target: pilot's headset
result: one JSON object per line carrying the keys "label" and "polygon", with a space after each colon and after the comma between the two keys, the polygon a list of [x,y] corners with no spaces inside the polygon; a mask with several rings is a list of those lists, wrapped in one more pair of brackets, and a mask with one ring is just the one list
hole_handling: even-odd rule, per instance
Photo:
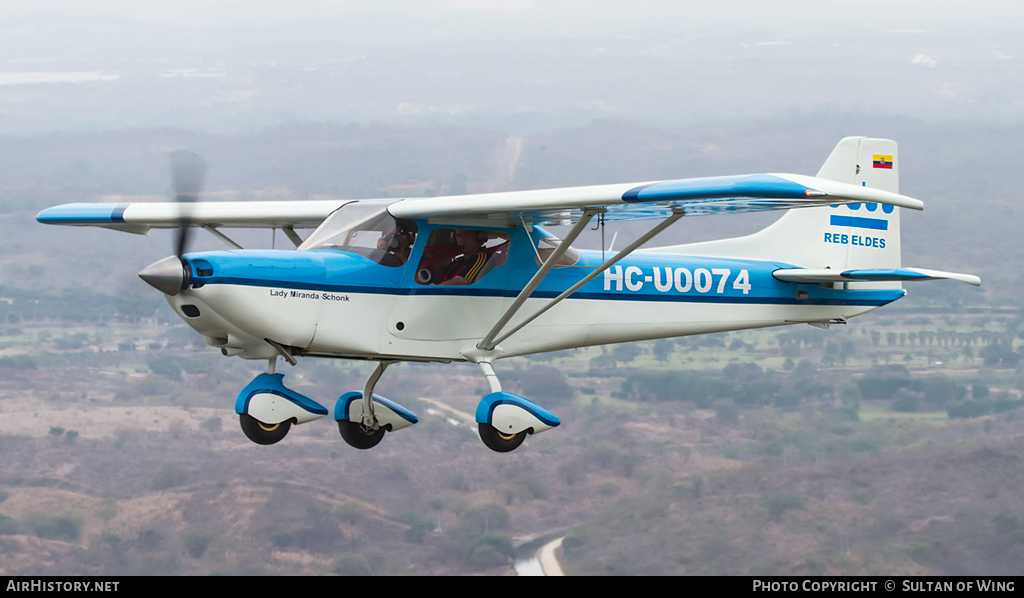
{"label": "pilot's headset", "polygon": [[412,246],[414,242],[414,233],[411,231],[404,228],[398,228],[396,232],[388,235],[388,250],[395,251],[401,247],[400,238],[404,237],[408,241],[408,246]]}
{"label": "pilot's headset", "polygon": [[[475,235],[477,242],[482,245],[489,240],[489,236],[487,231],[479,230],[475,230]],[[455,238],[453,233],[451,240],[451,244],[454,245],[456,244]]]}

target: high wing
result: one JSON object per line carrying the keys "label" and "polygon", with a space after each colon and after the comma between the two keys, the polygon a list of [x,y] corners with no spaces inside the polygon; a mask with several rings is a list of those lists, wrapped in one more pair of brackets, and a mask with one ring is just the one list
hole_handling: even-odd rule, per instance
{"label": "high wing", "polygon": [[515,225],[522,219],[533,224],[563,224],[578,220],[586,209],[606,209],[605,220],[630,220],[667,217],[680,209],[688,215],[702,215],[788,209],[852,203],[879,203],[919,210],[923,209],[922,201],[891,192],[814,177],[790,174],[754,174],[731,176],[709,177],[668,181],[567,188],[536,191],[524,191],[445,197],[408,199],[390,206],[389,211],[397,218],[426,218],[446,221],[485,220],[497,225]]}
{"label": "high wing", "polygon": [[[508,226],[527,221],[534,224],[577,222],[587,209],[605,209],[605,220],[628,220],[666,217],[681,210],[690,215],[750,212],[866,202],[884,204],[920,210],[924,208],[921,201],[891,192],[814,177],[790,174],[754,174],[652,182],[397,200],[371,200],[391,203],[388,210],[397,218],[485,222],[493,226]],[[170,202],[115,204],[67,204],[43,210],[36,218],[40,223],[79,226],[95,226],[142,234],[153,228],[176,228],[184,224],[209,228],[314,228],[331,213],[352,199],[284,202],[210,202],[187,204]]]}

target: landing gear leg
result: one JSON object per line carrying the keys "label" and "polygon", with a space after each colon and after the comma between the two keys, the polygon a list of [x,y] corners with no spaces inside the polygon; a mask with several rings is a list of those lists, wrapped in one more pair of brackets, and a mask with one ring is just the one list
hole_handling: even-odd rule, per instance
{"label": "landing gear leg", "polygon": [[[526,430],[516,435],[503,434],[489,423],[479,422],[478,427],[479,435],[485,446],[496,452],[509,452],[521,445],[527,434]],[[500,381],[489,362],[483,361],[478,364],[483,372],[492,393],[502,393]]]}
{"label": "landing gear leg", "polygon": [[484,374],[492,393],[498,392],[502,392],[502,388],[499,380],[490,363],[482,360],[479,364]]}
{"label": "landing gear leg", "polygon": [[362,397],[363,403],[363,412],[362,423],[365,428],[372,430],[376,430],[380,427],[375,415],[372,397],[374,388],[379,379],[382,375],[386,368],[394,362],[386,361],[380,361],[377,365],[364,385]]}
{"label": "landing gear leg", "polygon": [[[375,407],[373,396],[374,387],[386,368],[394,362],[386,361],[380,361],[364,385],[360,402],[362,414],[358,421],[351,421],[347,405],[337,419],[340,435],[352,447],[363,450],[373,448],[383,439],[385,432],[393,429],[393,424],[386,424],[382,425],[374,411]],[[343,396],[339,403],[346,397]],[[415,416],[411,423],[415,422]]]}

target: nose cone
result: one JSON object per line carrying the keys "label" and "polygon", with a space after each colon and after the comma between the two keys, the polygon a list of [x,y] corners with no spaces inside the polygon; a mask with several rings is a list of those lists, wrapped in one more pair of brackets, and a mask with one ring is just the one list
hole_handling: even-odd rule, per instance
{"label": "nose cone", "polygon": [[178,256],[170,256],[148,266],[137,275],[148,284],[166,294],[173,296],[188,287],[191,276],[190,268]]}

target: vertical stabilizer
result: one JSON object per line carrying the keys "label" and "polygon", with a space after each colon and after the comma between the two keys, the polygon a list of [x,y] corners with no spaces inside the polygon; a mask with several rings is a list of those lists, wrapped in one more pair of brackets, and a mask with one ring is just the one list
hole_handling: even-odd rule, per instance
{"label": "vertical stabilizer", "polygon": [[[869,203],[790,210],[769,227],[746,237],[654,249],[659,252],[734,258],[755,258],[787,263],[806,268],[841,270],[867,268],[897,268],[901,267],[899,209],[892,206]],[[859,137],[848,137],[841,140],[819,171],[817,177],[899,193],[897,144],[890,140]],[[888,283],[898,289],[900,283]],[[877,283],[871,288],[881,288]]]}

